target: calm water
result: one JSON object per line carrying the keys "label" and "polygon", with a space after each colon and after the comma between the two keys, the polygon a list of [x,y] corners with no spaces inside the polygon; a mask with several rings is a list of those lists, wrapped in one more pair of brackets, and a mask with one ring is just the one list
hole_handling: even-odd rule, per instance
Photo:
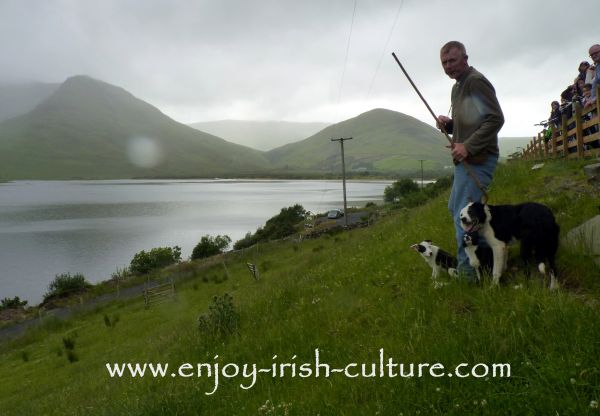
{"label": "calm water", "polygon": [[[22,181],[0,184],[0,298],[18,296],[34,304],[39,303],[55,275],[62,273],[82,273],[92,282],[109,279],[112,272],[129,264],[135,253],[156,247],[179,245],[182,249],[182,257],[186,259],[203,235],[229,234],[233,241],[239,240],[249,231],[253,232],[283,208],[300,202],[305,209],[315,212],[323,212],[329,209],[343,206],[341,181],[261,181],[211,180],[167,181],[122,180],[118,181]],[[382,200],[384,188],[391,182],[381,181],[347,182],[348,206],[363,206],[366,202]]]}

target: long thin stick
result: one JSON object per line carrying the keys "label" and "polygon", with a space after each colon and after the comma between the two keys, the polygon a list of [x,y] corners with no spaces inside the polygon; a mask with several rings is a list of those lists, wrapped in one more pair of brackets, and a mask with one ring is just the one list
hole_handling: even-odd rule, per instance
{"label": "long thin stick", "polygon": [[441,129],[444,134],[451,145],[455,142],[450,137],[443,127],[443,124],[439,122],[438,118],[435,114],[432,109],[415,84],[395,54],[396,53],[392,53],[392,55],[406,77],[431,114],[435,120],[437,125],[442,127]]}
{"label": "long thin stick", "polygon": [[[442,132],[445,136],[449,142],[451,147],[455,146],[454,145],[454,141],[448,134],[445,129],[443,124],[439,122],[438,118],[433,111],[426,100],[421,93],[395,54],[396,53],[392,53],[392,55],[406,77],[427,108],[435,120],[437,125],[440,126]],[[487,204],[488,197],[487,193],[481,184],[478,177],[476,176],[471,167],[466,160],[461,161],[468,173],[474,181],[476,185],[482,193],[482,202]]]}

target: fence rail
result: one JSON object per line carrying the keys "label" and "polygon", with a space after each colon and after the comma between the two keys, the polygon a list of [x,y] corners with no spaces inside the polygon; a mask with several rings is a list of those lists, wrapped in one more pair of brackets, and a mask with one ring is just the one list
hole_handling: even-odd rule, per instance
{"label": "fence rail", "polygon": [[146,286],[143,293],[145,302],[145,307],[149,308],[151,305],[161,303],[167,300],[175,299],[175,287],[173,279],[170,279],[168,283],[161,284],[157,286],[150,287]]}
{"label": "fence rail", "polygon": [[600,84],[596,90],[596,101],[592,106],[584,108],[577,102],[572,103],[572,116],[568,118],[566,114],[562,114],[561,124],[550,129],[545,128],[520,152],[513,157],[529,160],[539,160],[565,158],[573,159],[600,156],[600,121],[598,109],[600,108]]}

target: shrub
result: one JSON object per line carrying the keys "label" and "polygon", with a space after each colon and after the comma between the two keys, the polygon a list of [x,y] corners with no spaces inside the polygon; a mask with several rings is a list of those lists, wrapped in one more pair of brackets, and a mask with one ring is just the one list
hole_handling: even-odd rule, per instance
{"label": "shrub", "polygon": [[115,281],[120,281],[124,280],[130,276],[131,276],[131,274],[128,268],[129,267],[123,267],[125,268],[121,269],[117,267],[115,272],[111,273],[111,279]]}
{"label": "shrub", "polygon": [[234,249],[238,250],[244,248],[249,247],[261,241],[266,241],[280,239],[296,233],[298,223],[304,222],[307,212],[299,203],[292,206],[281,209],[280,213],[268,220],[264,227],[257,229],[256,234],[247,233],[245,237],[234,244]]}
{"label": "shrub", "polygon": [[147,252],[143,250],[135,254],[129,266],[129,272],[137,274],[145,274],[153,270],[165,267],[172,264],[176,263],[181,260],[181,248],[177,246],[173,247],[162,247],[154,248]]}
{"label": "shrub", "polygon": [[419,192],[419,185],[408,179],[404,179],[393,184],[385,189],[384,193],[384,197],[387,202],[395,202],[399,208],[412,208],[423,204],[429,200],[435,197],[452,185],[453,180],[453,176],[447,176],[439,179],[435,182],[427,185]]}
{"label": "shrub", "polygon": [[404,197],[417,192],[420,190],[419,186],[411,179],[405,178],[395,182],[391,185],[386,187],[384,191],[384,200],[387,202],[394,202],[399,200]]}
{"label": "shrub", "polygon": [[198,321],[198,326],[200,331],[207,335],[220,338],[230,335],[238,331],[240,316],[233,302],[233,297],[226,293],[222,296],[213,296],[213,303],[209,308],[208,313],[199,316]]}
{"label": "shrub", "polygon": [[17,296],[12,299],[6,298],[4,298],[0,303],[0,312],[1,310],[12,309],[20,309],[26,306],[28,302],[26,301],[21,301],[19,297]]}
{"label": "shrub", "polygon": [[199,242],[193,250],[191,257],[192,260],[210,257],[214,255],[220,254],[228,247],[231,242],[231,238],[225,234],[224,236],[218,235],[214,237],[208,235],[204,235]]}
{"label": "shrub", "polygon": [[74,275],[65,272],[64,274],[56,275],[55,278],[48,287],[48,291],[44,296],[44,301],[45,301],[51,298],[58,298],[66,296],[72,293],[78,292],[89,288],[92,286],[86,279],[83,274],[78,273]]}

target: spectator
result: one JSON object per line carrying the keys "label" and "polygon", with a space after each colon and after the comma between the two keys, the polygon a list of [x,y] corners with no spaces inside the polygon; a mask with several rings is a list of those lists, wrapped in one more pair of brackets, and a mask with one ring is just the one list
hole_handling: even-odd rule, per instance
{"label": "spectator", "polygon": [[559,101],[553,101],[551,104],[551,112],[550,116],[548,120],[549,125],[555,127],[553,128],[558,128],[561,124],[561,113],[560,106],[558,102]]}
{"label": "spectator", "polygon": [[567,90],[563,91],[563,93],[561,93],[561,102],[560,109],[561,115],[565,115],[568,120],[572,117],[572,97],[573,97],[571,89],[570,88]]}
{"label": "spectator", "polygon": [[579,66],[578,70],[579,74],[577,78],[581,80],[585,83],[586,83],[586,78],[588,70],[590,67],[590,63],[586,61],[582,61]]}
{"label": "spectator", "polygon": [[[590,56],[594,62],[595,66],[593,67],[594,71],[594,75],[591,83],[592,85],[592,96],[595,100],[596,96],[597,85],[600,85],[600,44],[595,44],[590,47],[589,52]],[[589,68],[592,69],[592,67]]]}
{"label": "spectator", "polygon": [[573,103],[577,102],[581,104],[582,100],[583,91],[579,89],[579,87],[576,79],[574,84],[570,86],[571,90],[571,100],[569,100]]}
{"label": "spectator", "polygon": [[584,108],[586,108],[594,104],[596,99],[592,99],[592,84],[589,84],[589,83],[584,85],[583,90],[583,99],[582,104]]}

